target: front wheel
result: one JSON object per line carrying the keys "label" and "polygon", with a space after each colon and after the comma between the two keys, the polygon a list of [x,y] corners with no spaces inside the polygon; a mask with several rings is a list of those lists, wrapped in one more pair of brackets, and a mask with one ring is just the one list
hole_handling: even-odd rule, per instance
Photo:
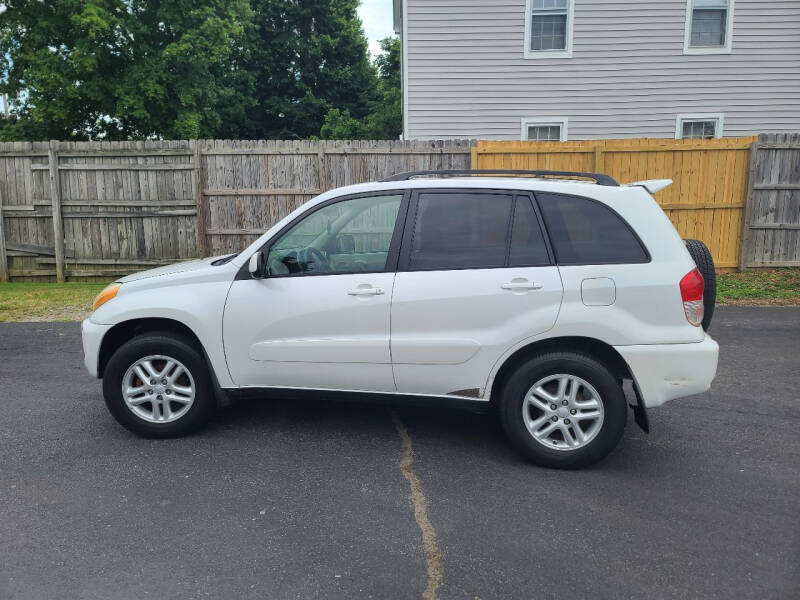
{"label": "front wheel", "polygon": [[103,380],[103,394],[108,409],[118,422],[127,429],[142,436],[161,438],[182,436],[196,431],[209,420],[215,408],[214,395],[207,365],[202,355],[188,340],[169,334],[152,333],[139,336],[124,344],[113,354],[106,367]]}
{"label": "front wheel", "polygon": [[515,447],[534,463],[547,467],[573,469],[588,466],[604,458],[616,447],[623,433],[627,416],[627,409],[624,393],[617,379],[605,366],[589,356],[570,352],[556,352],[533,357],[521,366],[508,379],[502,389],[500,400],[500,416],[504,430]]}

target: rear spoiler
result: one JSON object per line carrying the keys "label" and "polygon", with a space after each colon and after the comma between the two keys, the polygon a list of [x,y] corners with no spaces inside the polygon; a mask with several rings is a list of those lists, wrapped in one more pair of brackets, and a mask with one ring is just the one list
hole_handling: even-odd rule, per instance
{"label": "rear spoiler", "polygon": [[637,187],[642,187],[651,194],[654,194],[673,184],[673,179],[656,179],[654,180],[646,180],[625,184],[624,185],[628,187],[639,186]]}

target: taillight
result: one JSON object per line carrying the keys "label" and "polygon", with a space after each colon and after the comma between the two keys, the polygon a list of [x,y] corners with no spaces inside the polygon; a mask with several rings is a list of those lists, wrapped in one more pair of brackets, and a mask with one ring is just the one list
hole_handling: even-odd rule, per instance
{"label": "taillight", "polygon": [[687,319],[690,324],[697,327],[702,324],[704,313],[703,299],[704,287],[704,280],[699,270],[696,268],[682,278],[679,285],[685,314]]}

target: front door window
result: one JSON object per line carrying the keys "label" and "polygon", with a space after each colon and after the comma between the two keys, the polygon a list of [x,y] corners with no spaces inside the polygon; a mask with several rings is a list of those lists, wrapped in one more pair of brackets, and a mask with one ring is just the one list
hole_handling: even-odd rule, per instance
{"label": "front door window", "polygon": [[403,195],[385,195],[354,198],[324,206],[303,219],[284,234],[271,246],[267,262],[269,275],[273,277],[325,274],[375,273],[386,270],[389,251],[397,217]]}

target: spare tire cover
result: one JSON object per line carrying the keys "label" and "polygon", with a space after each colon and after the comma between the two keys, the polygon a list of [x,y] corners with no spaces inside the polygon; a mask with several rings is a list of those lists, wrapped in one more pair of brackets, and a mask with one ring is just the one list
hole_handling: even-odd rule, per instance
{"label": "spare tire cover", "polygon": [[684,242],[698,269],[703,277],[705,282],[703,299],[704,307],[704,314],[702,322],[703,329],[707,331],[710,325],[714,312],[716,297],[716,274],[712,256],[706,245],[701,241],[693,239],[685,239]]}

